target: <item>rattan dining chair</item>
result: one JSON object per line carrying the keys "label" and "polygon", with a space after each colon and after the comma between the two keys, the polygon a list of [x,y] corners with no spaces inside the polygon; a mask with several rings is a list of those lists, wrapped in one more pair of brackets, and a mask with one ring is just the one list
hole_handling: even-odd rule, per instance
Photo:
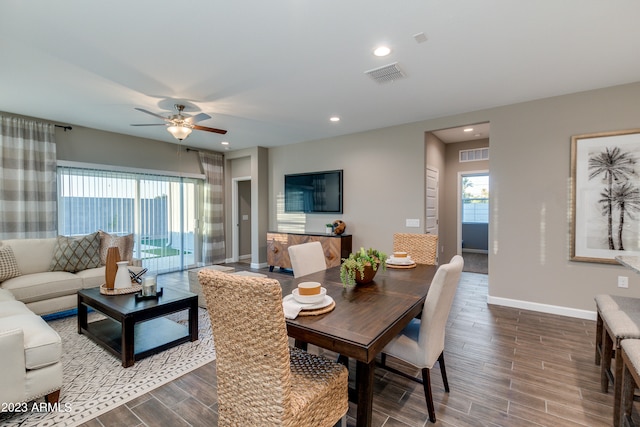
{"label": "rattan dining chair", "polygon": [[323,248],[319,241],[311,242],[289,246],[288,251],[292,266],[294,277],[295,278],[320,271],[326,270],[326,261]]}
{"label": "rattan dining chair", "polygon": [[393,251],[396,252],[400,251],[405,252],[412,258],[416,264],[436,265],[437,259],[437,246],[438,236],[434,234],[399,233],[398,233],[395,233],[393,237]]}
{"label": "rattan dining chair", "polygon": [[341,365],[326,359],[289,346],[282,304],[282,292],[279,282],[274,279],[232,275],[212,270],[203,269],[197,274],[206,299],[211,321],[216,353],[216,361],[219,426],[276,426],[299,427],[333,426],[345,415],[348,408],[348,371]]}
{"label": "rattan dining chair", "polygon": [[[433,279],[424,304],[421,318],[412,320],[410,324],[384,348],[380,367],[423,384],[430,421],[435,423],[436,419],[431,387],[430,370],[438,360],[445,390],[448,394],[449,390],[444,360],[445,327],[456,291],[464,263],[463,257],[455,255],[448,264],[439,267]],[[386,365],[386,355],[395,357],[421,369],[422,379],[413,376]]]}

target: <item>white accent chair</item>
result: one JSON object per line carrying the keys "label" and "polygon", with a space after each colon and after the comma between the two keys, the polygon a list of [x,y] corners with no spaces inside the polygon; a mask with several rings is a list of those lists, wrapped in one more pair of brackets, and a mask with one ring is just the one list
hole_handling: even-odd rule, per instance
{"label": "white accent chair", "polygon": [[326,261],[323,248],[320,242],[316,241],[297,245],[293,245],[288,247],[289,256],[291,261],[294,277],[295,278],[320,271],[326,270]]}
{"label": "white accent chair", "polygon": [[[382,360],[380,366],[389,371],[413,380],[423,384],[430,422],[435,422],[436,420],[430,381],[430,370],[438,360],[443,380],[445,391],[449,392],[444,360],[445,327],[456,291],[464,263],[463,257],[455,255],[449,263],[439,267],[433,279],[424,304],[421,318],[412,320],[410,324],[383,349]],[[422,373],[422,380],[386,365],[386,355],[402,360],[421,369]]]}
{"label": "white accent chair", "polygon": [[28,402],[44,396],[47,402],[54,403],[58,402],[60,391],[62,385],[61,340],[59,335],[39,316],[30,311],[22,302],[17,301],[9,291],[0,288],[0,364],[2,371],[0,378],[0,404]]}

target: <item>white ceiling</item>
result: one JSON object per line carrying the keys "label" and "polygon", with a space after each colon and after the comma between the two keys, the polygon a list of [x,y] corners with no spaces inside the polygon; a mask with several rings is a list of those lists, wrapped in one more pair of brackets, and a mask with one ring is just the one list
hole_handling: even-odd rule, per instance
{"label": "white ceiling", "polygon": [[[457,0],[314,0],[183,0],[117,0],[97,2],[84,0],[1,0],[0,11],[0,111],[176,143],[163,127],[131,127],[132,123],[153,123],[159,120],[133,109],[139,107],[168,116],[175,102],[186,102],[190,114],[202,111],[214,117],[198,124],[230,130],[226,136],[196,131],[183,142],[190,147],[222,150],[221,141],[228,141],[232,150],[259,145],[267,147],[318,139],[640,80],[640,2],[633,0]],[[396,61],[407,77],[382,85],[363,73]],[[384,42],[392,48],[392,54],[382,59],[372,55],[373,48]],[[413,36],[422,31],[428,40],[419,44]],[[328,122],[331,114],[342,117],[339,123]]]}
{"label": "white ceiling", "polygon": [[481,123],[477,124],[469,124],[459,127],[437,130],[432,131],[432,133],[445,143],[453,143],[481,139],[486,139],[490,137],[490,123]]}

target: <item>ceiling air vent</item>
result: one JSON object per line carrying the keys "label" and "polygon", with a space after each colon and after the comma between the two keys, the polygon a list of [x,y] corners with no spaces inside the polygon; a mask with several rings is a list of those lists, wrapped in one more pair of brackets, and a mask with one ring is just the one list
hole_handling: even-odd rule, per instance
{"label": "ceiling air vent", "polygon": [[388,65],[367,71],[365,73],[378,83],[383,83],[398,80],[405,77],[405,75],[399,67],[397,62]]}

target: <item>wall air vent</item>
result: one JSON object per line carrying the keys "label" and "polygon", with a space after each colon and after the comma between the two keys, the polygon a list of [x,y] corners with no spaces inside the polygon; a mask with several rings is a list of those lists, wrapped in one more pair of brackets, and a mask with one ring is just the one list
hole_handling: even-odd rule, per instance
{"label": "wall air vent", "polygon": [[388,65],[367,71],[365,73],[374,80],[379,83],[384,83],[392,81],[398,80],[405,77],[405,75],[396,62]]}
{"label": "wall air vent", "polygon": [[459,162],[467,162],[478,161],[489,160],[489,147],[485,147],[481,148],[462,150],[459,151]]}

